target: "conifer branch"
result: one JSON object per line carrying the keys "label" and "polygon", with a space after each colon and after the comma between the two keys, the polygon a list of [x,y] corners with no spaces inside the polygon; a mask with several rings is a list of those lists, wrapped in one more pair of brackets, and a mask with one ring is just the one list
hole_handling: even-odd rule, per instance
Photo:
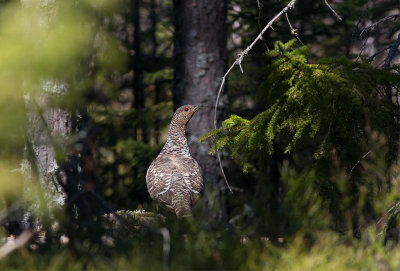
{"label": "conifer branch", "polygon": [[[249,52],[258,41],[262,40],[263,34],[269,29],[267,28],[272,28],[272,24],[282,15],[288,11],[288,10],[293,8],[297,0],[291,0],[285,8],[284,8],[271,20],[268,23],[259,34],[247,48],[240,53],[234,62],[227,71],[222,78],[222,79],[217,96],[215,104],[214,113],[214,129],[217,129],[217,118],[218,102],[226,80],[226,78],[233,68],[238,65],[243,74],[243,69],[241,65],[243,59]],[[230,187],[224,172],[219,152],[217,149],[217,156],[219,163],[225,182],[231,193],[234,193]]]}

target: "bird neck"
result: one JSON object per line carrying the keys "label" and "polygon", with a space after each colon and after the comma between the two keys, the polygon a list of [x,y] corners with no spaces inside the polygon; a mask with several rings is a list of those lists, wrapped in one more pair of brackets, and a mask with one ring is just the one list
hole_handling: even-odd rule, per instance
{"label": "bird neck", "polygon": [[166,154],[170,154],[182,156],[190,156],[189,149],[187,142],[187,139],[185,134],[186,126],[185,124],[181,124],[173,120],[171,123],[168,133],[168,137],[166,142],[162,150],[161,149],[161,153]]}

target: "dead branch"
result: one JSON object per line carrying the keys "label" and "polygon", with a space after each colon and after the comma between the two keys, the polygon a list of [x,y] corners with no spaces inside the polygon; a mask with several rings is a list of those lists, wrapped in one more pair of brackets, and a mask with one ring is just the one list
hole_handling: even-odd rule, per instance
{"label": "dead branch", "polygon": [[304,44],[300,39],[298,35],[298,30],[294,28],[293,27],[289,19],[287,12],[284,14],[286,14],[286,18],[289,25],[292,36],[294,36],[304,47]]}
{"label": "dead branch", "polygon": [[325,3],[332,12],[336,18],[340,21],[342,21],[342,19],[337,13],[330,5],[327,1],[328,0],[324,0]]}
{"label": "dead branch", "polygon": [[382,67],[382,69],[388,68],[390,64],[390,63],[393,59],[396,54],[397,51],[399,46],[400,46],[400,33],[399,33],[397,38],[395,42],[390,46],[390,49],[388,54],[386,58]]}
{"label": "dead branch", "polygon": [[396,14],[394,15],[390,15],[381,19],[378,21],[363,29],[360,34],[360,39],[364,39],[377,25],[388,20],[392,19],[396,19],[400,18],[400,14]]}
{"label": "dead branch", "polygon": [[368,152],[361,157],[351,169],[349,173],[349,175],[351,175],[353,171],[361,161],[363,159],[371,153],[371,150],[368,151]]}
{"label": "dead branch", "polygon": [[376,228],[378,232],[378,236],[383,234],[384,233],[391,218],[392,218],[398,214],[399,213],[400,205],[400,201],[398,201],[388,209],[388,210],[384,215],[380,217],[376,223]]}
{"label": "dead branch", "polygon": [[0,259],[4,258],[6,256],[13,251],[24,246],[32,237],[33,233],[29,230],[25,230],[15,239],[14,240],[10,240],[2,246],[0,248]]}
{"label": "dead branch", "polygon": [[375,57],[382,53],[391,48],[391,46],[387,46],[389,47],[384,48],[377,52],[373,55],[368,58],[368,62],[371,63]]}

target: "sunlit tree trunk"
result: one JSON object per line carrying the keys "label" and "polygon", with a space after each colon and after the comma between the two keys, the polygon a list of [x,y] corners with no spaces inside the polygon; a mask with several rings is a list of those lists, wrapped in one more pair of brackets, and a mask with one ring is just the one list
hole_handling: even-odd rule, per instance
{"label": "sunlit tree trunk", "polygon": [[[74,218],[82,219],[89,218],[93,215],[100,205],[95,196],[98,193],[99,187],[98,179],[95,172],[93,157],[90,147],[90,137],[88,134],[87,125],[88,117],[82,113],[77,116],[75,116],[66,111],[56,107],[49,107],[48,98],[54,96],[61,99],[67,90],[66,86],[53,80],[47,80],[43,89],[43,93],[38,97],[31,97],[27,100],[28,118],[28,136],[29,144],[32,149],[33,156],[41,185],[45,193],[48,207],[65,207]],[[75,143],[71,146],[64,145],[72,135],[78,135]],[[57,149],[66,155],[57,157]],[[57,146],[57,143],[64,142]]]}
{"label": "sunlit tree trunk", "polygon": [[29,145],[31,146],[36,164],[36,167],[41,185],[44,189],[48,202],[49,206],[61,206],[65,203],[67,196],[63,188],[66,180],[58,180],[57,175],[61,172],[56,157],[56,151],[52,144],[52,137],[57,136],[65,136],[71,133],[71,116],[66,112],[57,108],[48,108],[48,97],[54,95],[62,95],[65,90],[65,85],[56,82],[52,80],[47,80],[43,86],[43,92],[41,97],[27,97],[26,102],[26,106],[28,110],[28,135]]}

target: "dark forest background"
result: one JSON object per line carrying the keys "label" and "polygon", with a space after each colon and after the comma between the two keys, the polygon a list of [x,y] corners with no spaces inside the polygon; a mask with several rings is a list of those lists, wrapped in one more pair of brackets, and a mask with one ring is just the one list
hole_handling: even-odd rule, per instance
{"label": "dark forest background", "polygon": [[[21,1],[0,1],[0,219],[1,223],[0,268],[4,270],[220,270],[393,270],[400,267],[399,222],[400,200],[399,141],[400,95],[400,12],[398,0],[369,1],[365,0],[328,1],[322,0],[189,0],[72,0],[25,0]],[[205,181],[205,189],[190,218],[178,219],[156,208],[147,191],[145,177],[148,166],[162,148],[174,110],[184,104],[202,105],[189,123],[187,134],[191,154],[200,163]],[[217,96],[224,74],[269,22],[291,2],[292,7],[282,14],[227,76],[218,102],[217,127],[214,127],[214,113]],[[221,163],[233,193],[225,183],[216,154],[221,155]]]}

